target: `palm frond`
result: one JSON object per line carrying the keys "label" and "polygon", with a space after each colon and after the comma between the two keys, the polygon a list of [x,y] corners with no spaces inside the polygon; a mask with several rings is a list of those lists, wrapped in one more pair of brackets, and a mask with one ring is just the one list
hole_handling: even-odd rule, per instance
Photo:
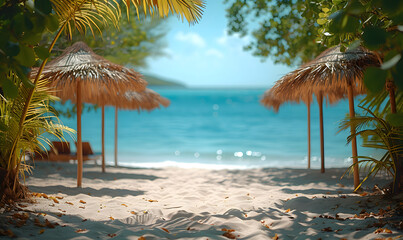
{"label": "palm frond", "polygon": [[[0,100],[0,110],[2,114],[0,118],[0,122],[5,125],[7,129],[0,132],[0,167],[4,168],[10,171],[14,171],[19,172],[24,178],[24,170],[29,170],[25,163],[25,156],[26,152],[33,152],[38,151],[40,147],[47,147],[43,145],[43,134],[45,133],[53,135],[59,138],[64,138],[64,133],[72,134],[75,131],[62,125],[60,121],[55,114],[55,110],[49,106],[49,102],[58,99],[49,94],[46,80],[39,80],[35,89],[26,113],[25,119],[22,123],[22,128],[21,135],[18,134],[23,107],[31,89],[28,89],[17,77],[13,77],[14,81],[19,88],[18,96],[14,99],[9,101]],[[14,76],[11,72],[9,76]],[[45,140],[46,146],[48,144]]]}
{"label": "palm frond", "polygon": [[[197,23],[201,18],[203,12],[203,8],[205,8],[205,4],[203,0],[131,0],[131,2],[136,9],[138,17],[141,10],[145,16],[153,16],[157,13],[161,18],[166,17],[170,14],[178,15],[182,20],[182,22],[185,18],[187,22],[192,23]],[[128,0],[126,4],[129,9],[130,6],[130,1]]]}
{"label": "palm frond", "polygon": [[59,22],[60,26],[67,25],[63,28],[65,32],[71,39],[74,28],[81,33],[85,33],[89,29],[94,36],[96,33],[95,28],[100,33],[102,33],[100,26],[100,24],[108,26],[111,23],[114,27],[118,28],[118,24],[121,17],[121,10],[117,1],[99,0],[80,0],[76,1],[66,0],[51,0],[55,11],[59,18]]}
{"label": "palm frond", "polygon": [[355,136],[361,136],[365,138],[365,142],[363,143],[363,147],[378,149],[386,151],[380,159],[376,159],[368,156],[361,156],[356,158],[363,159],[352,165],[348,170],[351,174],[353,167],[357,165],[362,169],[368,171],[366,176],[359,185],[357,189],[372,175],[376,175],[381,171],[386,171],[389,175],[393,176],[395,186],[396,174],[399,170],[396,168],[397,163],[400,159],[403,152],[403,128],[390,125],[386,120],[378,116],[379,113],[376,113],[365,107],[360,107],[367,112],[367,116],[358,116],[346,119],[341,123],[340,128],[341,130],[345,130],[351,127],[357,131],[349,136],[346,141],[350,142]]}
{"label": "palm frond", "polygon": [[[389,95],[388,91],[384,90],[376,94],[368,94],[365,98],[361,100],[360,105],[365,106],[372,110],[374,112],[383,117],[389,112],[391,112],[389,99]],[[403,111],[403,92],[401,91],[397,91],[395,96],[396,100],[396,108],[398,112],[399,112]]]}

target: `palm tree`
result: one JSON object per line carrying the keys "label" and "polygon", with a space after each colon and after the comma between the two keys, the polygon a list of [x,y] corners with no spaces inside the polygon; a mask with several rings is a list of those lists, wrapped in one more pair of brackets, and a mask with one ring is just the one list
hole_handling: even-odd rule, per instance
{"label": "palm tree", "polygon": [[[1,202],[9,203],[9,200],[17,200],[25,197],[27,191],[24,186],[19,183],[19,176],[25,177],[24,173],[30,170],[30,166],[25,163],[25,156],[27,152],[38,152],[47,147],[44,146],[50,144],[49,140],[44,137],[43,133],[51,134],[60,139],[64,139],[64,133],[74,133],[74,130],[62,125],[57,117],[57,113],[48,103],[59,99],[52,95],[48,87],[47,81],[43,79],[39,80],[28,108],[26,118],[22,127],[21,134],[19,141],[15,144],[16,133],[18,133],[20,114],[22,113],[21,108],[25,100],[27,90],[19,78],[15,76],[11,76],[13,80],[20,88],[17,97],[12,101],[7,101],[3,99],[0,102],[0,113],[1,111],[0,123],[1,127],[0,132],[0,171],[3,175],[1,180],[3,181],[0,187],[1,193],[0,198]],[[10,150],[14,148],[18,150],[11,155]]]}
{"label": "palm tree", "polygon": [[357,190],[371,175],[375,175],[380,171],[384,171],[393,177],[392,193],[400,193],[403,189],[403,179],[401,175],[403,171],[403,167],[401,163],[403,155],[403,125],[395,126],[391,124],[386,120],[378,116],[368,108],[360,107],[368,113],[364,116],[358,116],[346,119],[341,123],[340,128],[342,131],[352,128],[356,131],[347,138],[349,143],[355,136],[360,136],[366,139],[362,147],[366,147],[381,150],[383,153],[379,159],[369,156],[357,156],[357,162],[350,166],[350,172],[355,166],[359,166],[368,170],[368,174],[356,188]]}
{"label": "palm tree", "polygon": [[[82,33],[89,31],[94,35],[101,31],[99,25],[106,25],[110,23],[116,27],[121,19],[121,9],[116,1],[100,0],[51,0],[49,6],[54,10],[59,22],[59,26],[55,36],[48,49],[48,53],[50,54],[58,39],[63,32],[71,38],[74,33],[75,29]],[[18,100],[7,106],[9,112],[15,114],[14,119],[14,125],[12,129],[2,129],[2,136],[8,136],[7,140],[9,144],[2,146],[2,156],[7,170],[7,174],[13,179],[18,182],[18,173],[21,166],[22,154],[26,148],[22,144],[25,140],[27,127],[31,122],[31,114],[37,95],[36,93],[40,84],[40,76],[49,57],[44,57],[32,85],[27,79],[21,71],[17,72],[10,71],[10,75],[16,78],[16,82],[23,80],[29,84],[18,84]],[[133,5],[139,17],[140,10],[146,16],[153,16],[157,13],[159,17],[165,17],[171,14],[179,15],[182,20],[186,19],[190,23],[197,23],[200,19],[205,5],[203,0],[133,0],[129,1],[123,1],[128,12]],[[25,192],[21,189],[19,190],[12,186],[13,195],[17,191]],[[32,133],[38,138],[38,133],[33,126]],[[5,110],[1,110],[2,119],[5,115]],[[3,133],[13,131],[13,135],[8,135]],[[40,9],[47,9],[45,0],[45,6]],[[21,194],[16,198],[22,198]],[[11,2],[2,5],[12,4]],[[2,100],[2,105],[6,102]],[[42,33],[43,29],[38,32]]]}

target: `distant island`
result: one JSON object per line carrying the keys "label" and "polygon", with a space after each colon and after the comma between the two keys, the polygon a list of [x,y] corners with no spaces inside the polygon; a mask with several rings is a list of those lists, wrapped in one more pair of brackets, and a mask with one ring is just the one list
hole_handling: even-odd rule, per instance
{"label": "distant island", "polygon": [[143,75],[145,80],[148,82],[149,86],[168,87],[173,87],[186,88],[186,86],[184,84],[176,82],[177,81],[170,80],[157,76],[150,74],[141,74]]}

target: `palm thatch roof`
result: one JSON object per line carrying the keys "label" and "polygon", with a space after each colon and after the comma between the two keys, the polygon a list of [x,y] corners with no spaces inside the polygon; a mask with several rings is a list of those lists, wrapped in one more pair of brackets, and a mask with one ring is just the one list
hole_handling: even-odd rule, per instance
{"label": "palm thatch roof", "polygon": [[[272,88],[266,91],[260,101],[262,105],[263,105],[269,109],[273,108],[273,110],[277,113],[281,105],[287,102],[293,102],[300,103],[301,101],[308,105],[312,102],[313,93],[310,91],[301,96],[296,94],[300,92],[293,91],[289,91],[286,93],[282,94],[280,90],[279,91],[279,86],[281,86],[281,82],[277,82]],[[329,91],[326,96],[326,102],[330,104],[334,104],[343,98],[345,94],[336,89],[335,91]]]}
{"label": "palm thatch roof", "polygon": [[160,105],[167,107],[170,105],[170,101],[154,91],[146,88],[144,91],[139,92],[129,91],[124,93],[114,105],[118,107],[118,108],[134,110],[145,110],[150,111],[156,108],[160,108]]}
{"label": "palm thatch roof", "polygon": [[348,49],[344,52],[340,52],[340,46],[336,46],[328,49],[323,52],[316,58],[284,76],[276,82],[272,89],[268,90],[262,98],[261,103],[267,107],[272,107],[276,112],[282,103],[291,101],[298,102],[303,101],[306,103],[311,102],[313,94],[317,95],[322,93],[329,103],[334,103],[339,100],[346,97],[349,85],[353,85],[353,90],[354,96],[365,93],[365,87],[362,81],[363,72],[367,66],[379,66],[379,58],[376,54],[361,47],[353,49]]}
{"label": "palm thatch roof", "polygon": [[[56,89],[56,95],[63,100],[70,100],[75,101],[76,97],[76,90],[77,82],[81,82],[82,96],[82,102],[95,103],[101,105],[105,105],[113,99],[117,92],[121,92],[130,90],[135,91],[143,91],[148,83],[143,79],[141,74],[133,70],[111,62],[96,54],[83,42],[78,42],[64,50],[62,54],[47,64],[42,73],[42,78],[47,78],[50,82],[50,87]],[[31,76],[36,76],[37,69],[33,69]]]}

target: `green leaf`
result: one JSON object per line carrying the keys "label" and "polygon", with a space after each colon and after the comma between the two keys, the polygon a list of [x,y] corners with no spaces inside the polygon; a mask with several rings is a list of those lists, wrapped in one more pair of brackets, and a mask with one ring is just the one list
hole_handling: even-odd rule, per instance
{"label": "green leaf", "polygon": [[6,47],[4,50],[7,55],[13,57],[13,56],[17,56],[18,55],[20,51],[20,47],[18,43],[11,42],[7,42]]}
{"label": "green leaf", "polygon": [[331,31],[333,33],[338,33],[342,32],[342,28],[343,20],[345,16],[345,13],[342,11],[337,11],[329,16],[329,19],[332,19],[329,26],[329,31]]}
{"label": "green leaf", "polygon": [[347,10],[349,14],[358,15],[362,14],[365,10],[363,5],[359,2],[361,1],[351,1],[350,5],[348,6],[348,10]]}
{"label": "green leaf", "polygon": [[34,87],[34,84],[28,79],[28,75],[31,70],[32,69],[22,66],[18,66],[20,67],[16,67],[14,70],[25,86],[30,88]]}
{"label": "green leaf", "polygon": [[392,73],[392,74],[394,82],[400,92],[401,91],[403,90],[403,58],[396,64],[394,72],[393,70]]}
{"label": "green leaf", "polygon": [[32,32],[29,34],[24,35],[23,39],[22,37],[22,42],[23,42],[29,45],[34,45],[38,44],[41,40],[43,38],[42,33],[36,33]]}
{"label": "green leaf", "polygon": [[14,16],[11,21],[11,27],[17,38],[21,37],[25,32],[32,30],[34,26],[28,16],[21,13]]}
{"label": "green leaf", "polygon": [[0,39],[0,48],[5,48],[5,46],[9,40],[10,34],[9,35],[9,31],[8,29],[0,28],[0,36],[3,36]]}
{"label": "green leaf", "polygon": [[352,16],[346,15],[343,20],[342,27],[342,31],[348,33],[350,33],[357,32],[357,30],[360,26],[360,24],[359,19]]}
{"label": "green leaf", "polygon": [[340,4],[343,0],[332,0],[332,2],[335,6],[336,5]]}
{"label": "green leaf", "polygon": [[47,27],[49,31],[53,32],[57,30],[58,30],[59,26],[59,21],[57,16],[53,14],[46,16],[46,27]]}
{"label": "green leaf", "polygon": [[324,25],[327,21],[327,19],[321,18],[319,19],[317,19],[317,23],[320,25]]}
{"label": "green leaf", "polygon": [[364,41],[364,44],[370,49],[375,49],[386,42],[387,34],[387,33],[385,30],[385,29],[370,26],[363,29],[363,33],[362,37]]}
{"label": "green leaf", "polygon": [[348,50],[354,50],[358,48],[361,44],[361,41],[360,40],[356,40],[354,41],[348,46]]}
{"label": "green leaf", "polygon": [[13,81],[8,78],[7,78],[3,80],[2,84],[2,88],[4,92],[5,97],[13,99],[17,97],[18,93],[18,89],[16,85],[15,85]]}
{"label": "green leaf", "polygon": [[46,15],[51,13],[52,11],[52,6],[50,1],[48,0],[35,0],[35,8],[38,10],[42,13]]}
{"label": "green leaf", "polygon": [[24,66],[29,67],[33,66],[35,63],[35,56],[34,51],[32,48],[22,45],[20,45],[20,50],[19,54],[15,57],[14,57],[20,64]]}
{"label": "green leaf", "polygon": [[319,13],[319,17],[322,18],[326,18],[328,15],[329,14],[323,13]]}
{"label": "green leaf", "polygon": [[50,54],[48,49],[46,47],[40,46],[38,47],[36,47],[35,50],[36,55],[41,59],[44,60],[49,57]]}
{"label": "green leaf", "polygon": [[11,27],[13,31],[16,35],[18,37],[23,34],[26,29],[25,22],[25,17],[22,13],[14,16],[11,21]]}
{"label": "green leaf", "polygon": [[381,69],[385,70],[389,69],[393,67],[400,61],[401,57],[401,56],[402,55],[398,54],[396,55],[386,62],[383,63],[381,67]]}
{"label": "green leaf", "polygon": [[325,13],[329,12],[331,10],[328,8],[322,8],[322,11]]}
{"label": "green leaf", "polygon": [[346,50],[346,45],[345,47],[342,43],[342,45],[340,45],[340,52],[345,52]]}
{"label": "green leaf", "polygon": [[403,113],[401,112],[397,112],[399,113],[391,113],[386,116],[386,119],[392,126],[399,127],[403,126]]}
{"label": "green leaf", "polygon": [[0,121],[0,131],[3,131],[4,132],[8,130],[9,129],[7,125],[2,121]]}
{"label": "green leaf", "polygon": [[34,27],[33,31],[36,33],[42,33],[44,31],[46,24],[46,17],[43,16],[39,14],[33,14],[31,18],[32,23],[33,21]]}
{"label": "green leaf", "polygon": [[338,11],[337,11],[333,13],[329,16],[329,19],[334,19],[342,15],[344,15],[344,12],[340,10]]}
{"label": "green leaf", "polygon": [[387,12],[392,14],[397,13],[400,11],[401,11],[402,5],[401,0],[383,0],[385,1],[380,1],[382,9],[383,9]]}
{"label": "green leaf", "polygon": [[370,67],[368,68],[367,68],[364,74],[364,83],[368,90],[372,93],[379,93],[384,87],[386,79],[387,73],[387,72],[379,68],[374,67]]}

